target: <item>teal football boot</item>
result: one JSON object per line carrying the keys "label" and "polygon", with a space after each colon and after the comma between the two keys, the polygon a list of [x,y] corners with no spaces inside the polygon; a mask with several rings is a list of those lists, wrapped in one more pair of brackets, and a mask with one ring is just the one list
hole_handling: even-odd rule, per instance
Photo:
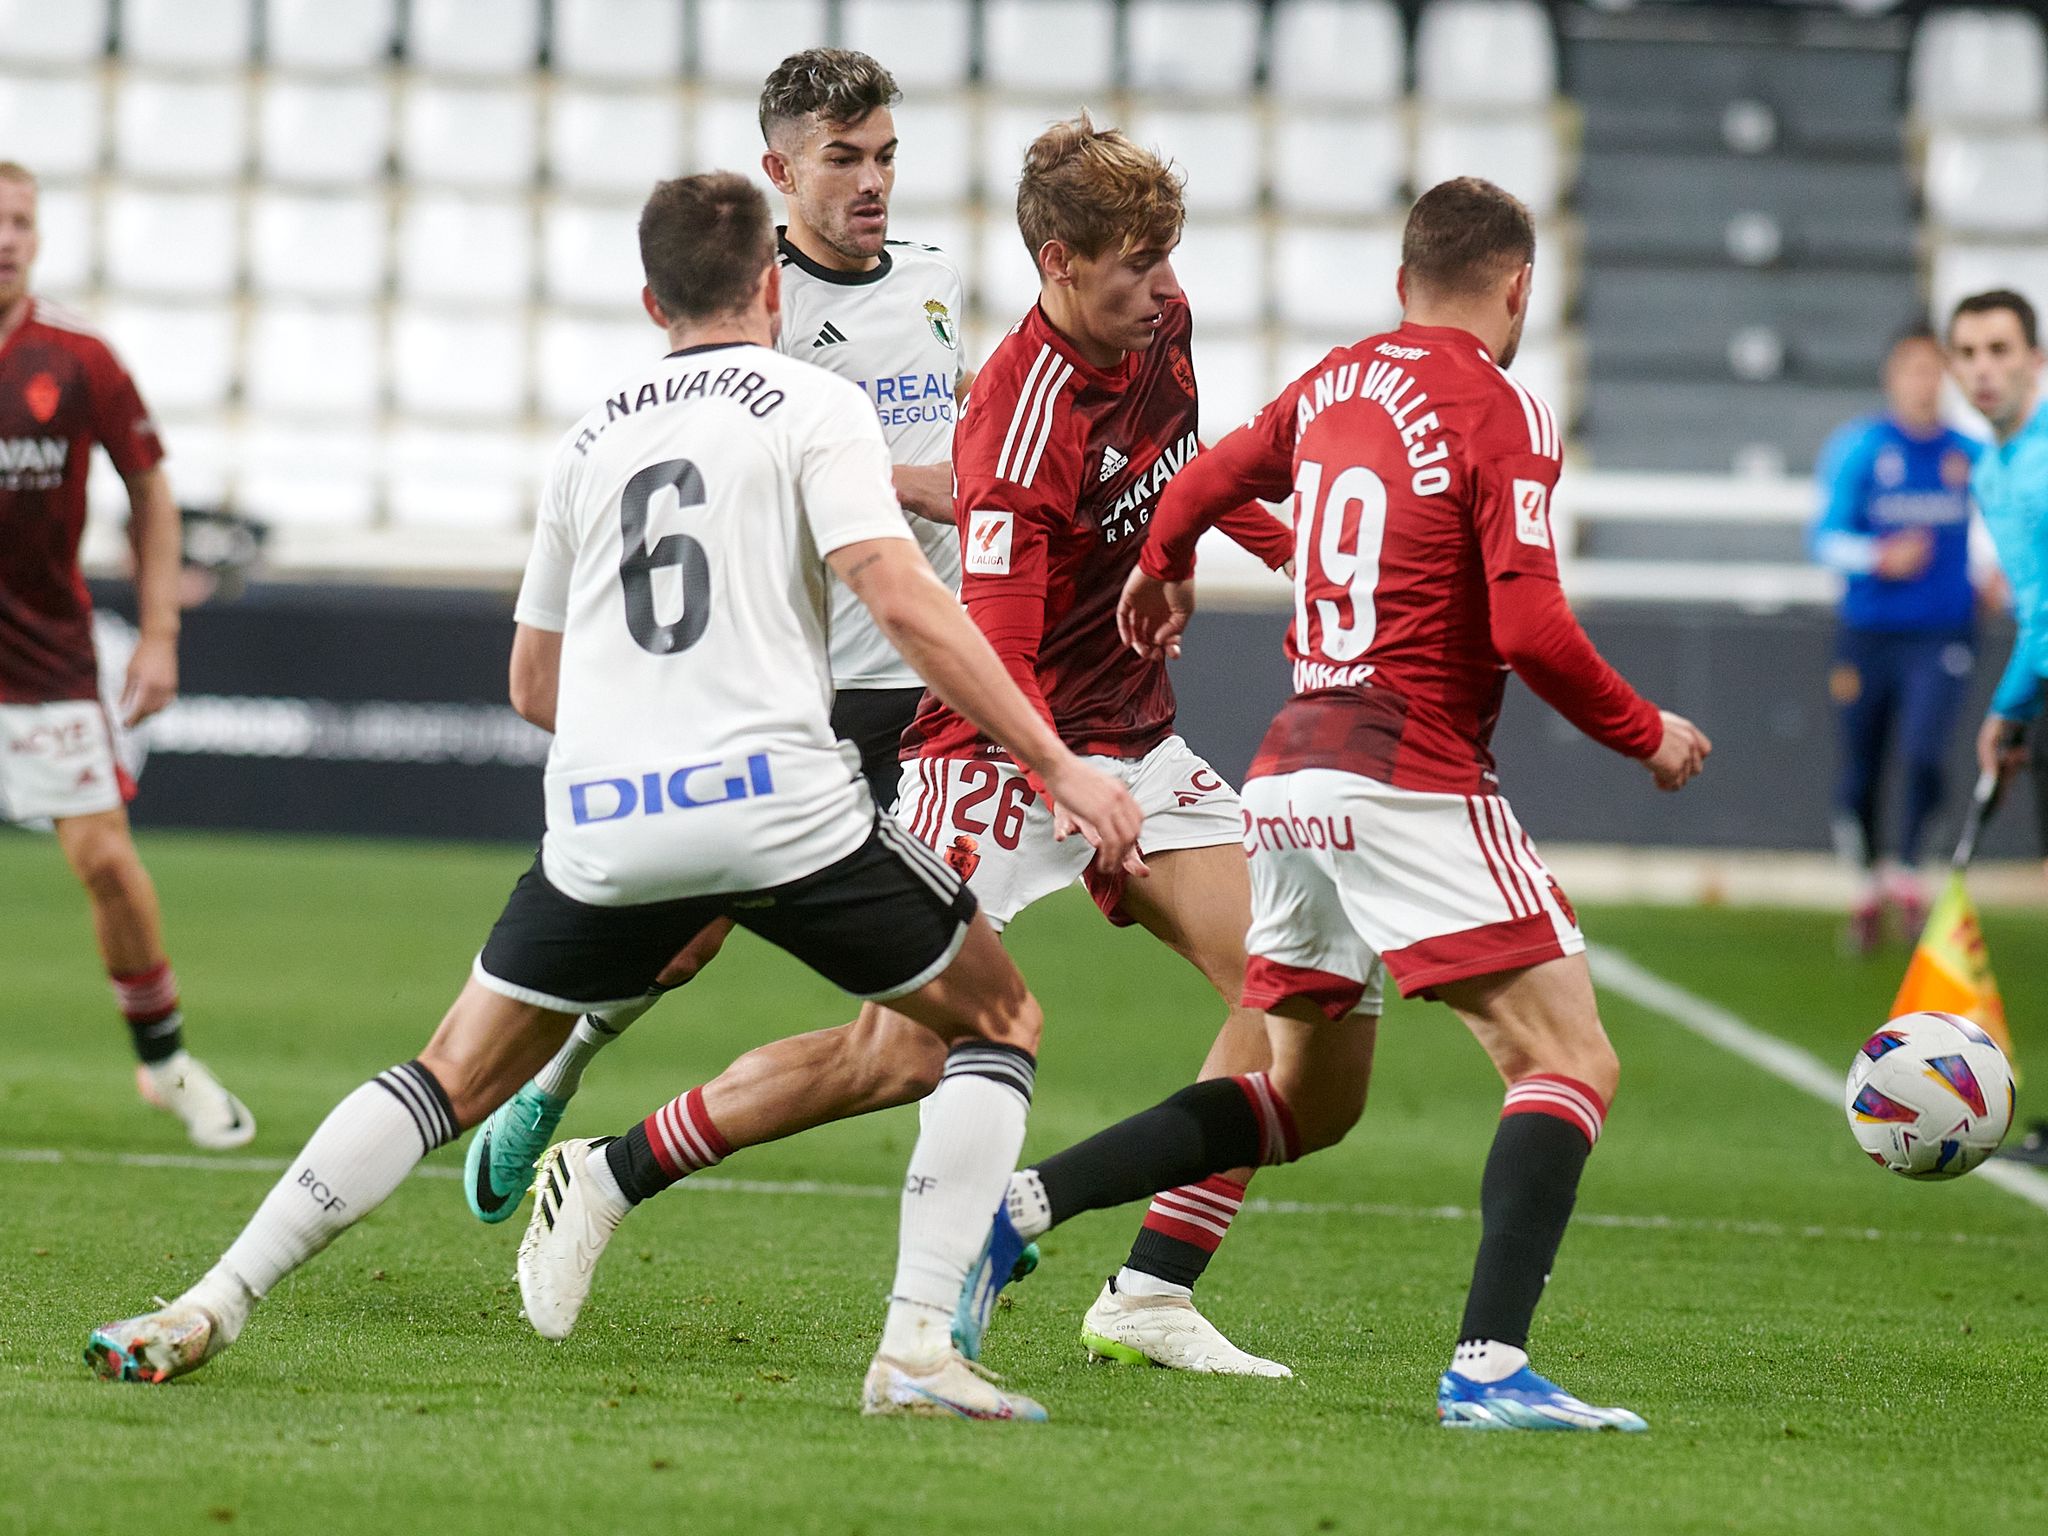
{"label": "teal football boot", "polygon": [[541,1090],[530,1081],[477,1128],[466,1150],[463,1185],[466,1203],[477,1219],[494,1225],[512,1216],[532,1183],[536,1163],[547,1148],[569,1101]]}

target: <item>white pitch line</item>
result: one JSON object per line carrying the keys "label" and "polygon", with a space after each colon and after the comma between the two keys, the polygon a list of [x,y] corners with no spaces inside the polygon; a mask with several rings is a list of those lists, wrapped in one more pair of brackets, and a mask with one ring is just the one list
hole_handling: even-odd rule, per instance
{"label": "white pitch line", "polygon": [[[2033,1245],[2030,1239],[1998,1234],[1830,1227],[1745,1220],[1576,1212],[1574,1225],[1606,1229],[1713,1234],[1762,1238],[1870,1242],[1896,1240],[1954,1245]],[[0,1147],[0,1164],[44,1166],[76,1165],[164,1170],[277,1175],[288,1167],[285,1159]],[[1453,1205],[1419,1207],[1367,1202],[1309,1202],[1252,1197],[1244,1202],[1244,1211],[1277,1216],[1323,1216],[1437,1222],[1477,1222],[1479,1210]],[[696,1174],[674,1187],[695,1192],[892,1201],[901,1193],[894,1187],[807,1180],[771,1181]],[[460,1169],[434,1163],[416,1168],[414,1176],[446,1181],[463,1177]]]}
{"label": "white pitch line", "polygon": [[[1810,1053],[1748,1023],[1725,1008],[1695,994],[1644,967],[1619,950],[1604,946],[1588,947],[1596,983],[1668,1019],[1822,1101],[1840,1107],[1844,1077]],[[2022,1164],[1992,1160],[1975,1169],[1976,1176],[2044,1210],[2048,1210],[2048,1174]]]}

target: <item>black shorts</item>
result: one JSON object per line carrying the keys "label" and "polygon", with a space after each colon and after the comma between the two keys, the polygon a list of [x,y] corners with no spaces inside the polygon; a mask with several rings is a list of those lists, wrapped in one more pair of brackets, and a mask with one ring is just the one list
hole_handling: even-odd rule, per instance
{"label": "black shorts", "polygon": [[519,880],[474,966],[476,980],[501,995],[569,1014],[602,1009],[642,997],[675,955],[710,922],[725,916],[773,943],[843,989],[862,998],[889,999],[913,992],[940,974],[957,954],[978,904],[945,862],[884,816],[854,853],[800,880],[768,889],[619,907],[590,906],[567,897],[547,880],[538,857]]}
{"label": "black shorts", "polygon": [[902,734],[915,717],[924,695],[923,688],[851,689],[835,693],[829,723],[837,736],[854,744],[860,755],[861,771],[879,808],[886,814],[895,808],[901,776],[899,745]]}

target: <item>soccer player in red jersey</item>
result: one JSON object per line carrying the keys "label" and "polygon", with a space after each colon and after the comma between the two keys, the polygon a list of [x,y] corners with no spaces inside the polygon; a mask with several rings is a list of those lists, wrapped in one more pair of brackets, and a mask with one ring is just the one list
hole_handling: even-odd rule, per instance
{"label": "soccer player in red jersey", "polygon": [[[1038,784],[971,725],[930,695],[906,734],[897,820],[948,858],[998,929],[1039,899],[1083,880],[1112,921],[1143,925],[1197,967],[1232,1007],[1203,1070],[1212,1076],[1260,1072],[1268,1062],[1260,1014],[1235,1006],[1243,985],[1249,888],[1237,795],[1174,731],[1174,699],[1163,658],[1135,656],[1118,638],[1115,607],[1162,489],[1198,457],[1189,311],[1170,264],[1184,221],[1179,177],[1156,157],[1084,118],[1050,127],[1029,150],[1018,192],[1019,229],[1041,272],[1041,301],[987,359],[954,440],[955,509],[964,542],[962,600],[1015,679],[1072,748],[1124,781],[1144,810],[1144,880],[1100,876]],[[631,1204],[746,1146],[826,1121],[922,1097],[942,1063],[903,1022],[872,1006],[857,1023],[760,1048],[613,1142],[604,1160]],[[1285,1376],[1286,1368],[1238,1349],[1194,1309],[1192,1288],[1240,1205],[1248,1166],[1162,1193],[1126,1263],[1088,1312],[1082,1338],[1096,1354],[1209,1372]],[[1216,521],[1275,568],[1291,557],[1292,536],[1262,508],[1242,500]],[[537,1221],[528,1234],[536,1268],[574,1239]],[[973,1356],[986,1315],[964,1307],[962,1345]],[[1022,1244],[995,1243],[985,1265],[1007,1275]]]}
{"label": "soccer player in red jersey", "polygon": [[254,1134],[253,1117],[183,1045],[177,984],[162,944],[156,892],[132,842],[125,806],[135,787],[118,760],[112,725],[101,702],[89,596],[78,564],[91,448],[103,444],[129,489],[141,636],[127,670],[123,724],[133,725],[162,709],[176,693],[181,521],[163,472],[163,449],[131,379],[103,339],[80,316],[29,293],[29,273],[38,251],[37,183],[28,169],[0,162],[0,820],[54,823],[59,845],[89,897],[98,943],[139,1060],[136,1083],[145,1101],[178,1115],[195,1145],[214,1149],[244,1146]]}
{"label": "soccer player in red jersey", "polygon": [[1460,178],[1418,199],[1404,230],[1400,328],[1333,351],[1168,488],[1119,618],[1141,655],[1175,655],[1192,606],[1193,542],[1200,529],[1249,496],[1296,498],[1295,620],[1287,640],[1296,691],[1266,735],[1243,794],[1254,899],[1245,1005],[1265,1010],[1274,1053],[1271,1076],[1202,1083],[1013,1179],[1008,1216],[1029,1237],[1083,1210],[1125,1202],[1235,1163],[1283,1162],[1339,1140],[1364,1109],[1385,970],[1403,992],[1448,1002],[1486,1049],[1508,1090],[1482,1184],[1483,1235],[1453,1361],[1439,1384],[1439,1418],[1453,1426],[1640,1430],[1634,1413],[1587,1406],[1528,1369],[1528,1329],[1618,1081],[1618,1062],[1601,1026],[1575,915],[1500,792],[1488,746],[1509,670],[1593,739],[1646,765],[1659,788],[1678,790],[1700,769],[1711,745],[1692,724],[1645,701],[1596,654],[1560,590],[1548,508],[1563,446],[1554,415],[1509,374],[1533,278],[1534,232],[1526,208],[1491,183]]}

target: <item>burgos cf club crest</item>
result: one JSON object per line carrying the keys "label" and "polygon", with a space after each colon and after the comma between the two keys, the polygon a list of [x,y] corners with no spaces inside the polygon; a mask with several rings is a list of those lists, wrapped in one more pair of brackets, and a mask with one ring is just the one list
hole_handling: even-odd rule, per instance
{"label": "burgos cf club crest", "polygon": [[938,341],[949,348],[957,350],[957,343],[949,310],[944,302],[934,299],[926,302],[924,308],[929,326]]}
{"label": "burgos cf club crest", "polygon": [[971,879],[981,860],[978,838],[959,833],[943,851],[943,859],[964,882]]}

